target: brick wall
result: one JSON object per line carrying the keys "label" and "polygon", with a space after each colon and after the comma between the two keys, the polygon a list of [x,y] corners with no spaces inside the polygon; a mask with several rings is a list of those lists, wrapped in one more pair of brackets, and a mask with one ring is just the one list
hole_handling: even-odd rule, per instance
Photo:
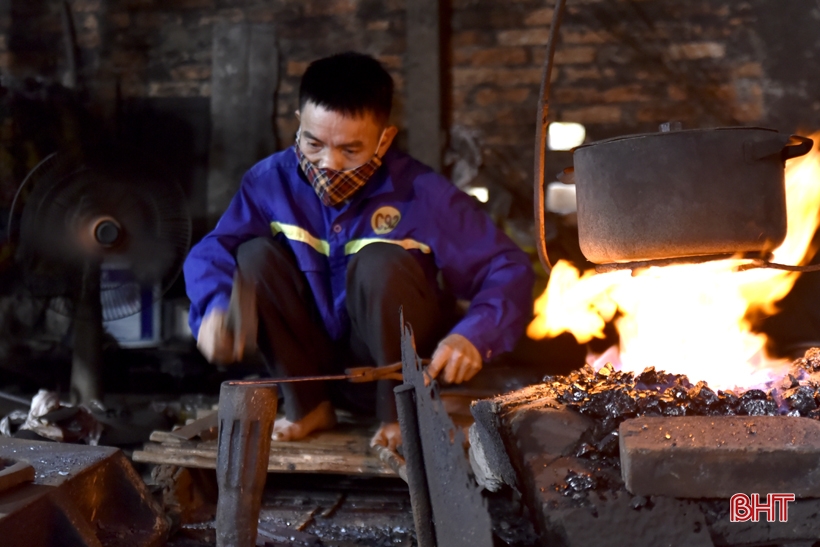
{"label": "brick wall", "polygon": [[[591,140],[622,134],[656,130],[658,123],[676,119],[688,127],[742,124],[766,124],[785,130],[820,127],[819,45],[816,35],[820,9],[805,2],[698,0],[570,0],[554,69],[551,119],[585,123]],[[299,77],[310,60],[341,50],[356,49],[376,55],[392,73],[397,83],[396,123],[403,124],[405,27],[403,0],[71,0],[81,71],[97,105],[110,105],[118,90],[122,97],[208,97],[210,93],[211,29],[218,20],[265,22],[275,25],[280,40],[282,66],[277,108],[278,142],[288,145],[297,125],[293,118]],[[541,0],[449,0],[446,9],[446,123],[467,127],[477,135],[485,155],[485,175],[506,186],[525,203],[530,187],[536,102],[552,10]],[[17,74],[34,73],[60,80],[65,70],[59,1],[0,0],[0,70]],[[559,169],[570,161],[567,153],[550,154],[550,168]]]}

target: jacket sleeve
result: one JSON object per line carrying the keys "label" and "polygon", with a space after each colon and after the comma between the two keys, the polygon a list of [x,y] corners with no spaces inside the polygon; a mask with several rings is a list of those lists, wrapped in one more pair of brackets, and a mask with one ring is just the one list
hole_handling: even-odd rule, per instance
{"label": "jacket sleeve", "polygon": [[[535,276],[528,255],[494,225],[489,215],[482,211],[472,198],[442,178],[436,201],[428,205],[437,226],[433,249],[437,265],[449,287],[458,298],[470,300],[470,306],[465,316],[450,332],[465,336],[477,348],[484,360],[512,349],[522,334],[532,315],[532,294]],[[432,174],[427,176],[442,177]]]}
{"label": "jacket sleeve", "polygon": [[256,179],[250,171],[243,177],[240,187],[214,229],[192,248],[183,266],[186,291],[191,302],[189,317],[189,325],[194,336],[198,336],[200,325],[204,316],[213,309],[227,310],[233,282],[233,275],[236,268],[236,251],[240,244],[256,237],[271,235],[269,222],[254,198]]}

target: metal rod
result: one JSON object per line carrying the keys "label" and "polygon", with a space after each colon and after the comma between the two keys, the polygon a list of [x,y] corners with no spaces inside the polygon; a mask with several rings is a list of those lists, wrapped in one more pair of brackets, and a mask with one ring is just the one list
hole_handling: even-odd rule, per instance
{"label": "metal rod", "polygon": [[789,265],[774,263],[761,259],[756,259],[750,263],[741,265],[736,267],[735,271],[739,272],[761,268],[775,269],[793,272],[815,272],[820,271],[820,264],[809,265],[805,266]]}
{"label": "metal rod", "polygon": [[540,260],[547,272],[551,270],[546,244],[545,232],[545,165],[547,138],[551,76],[558,33],[565,9],[566,0],[556,0],[547,48],[547,52],[538,105],[537,124],[536,122],[534,185],[535,189],[535,213],[537,240],[537,248]]}
{"label": "metal rod", "polygon": [[416,531],[418,547],[436,547],[434,525],[429,490],[423,456],[416,404],[415,387],[411,384],[404,384],[394,388],[398,416],[402,438],[402,449],[406,465],[407,481],[411,498],[411,503]]}
{"label": "metal rod", "polygon": [[225,384],[233,386],[274,387],[279,384],[284,383],[291,383],[309,381],[325,381],[346,380],[362,376],[362,374],[349,375],[347,374],[342,374],[338,375],[314,376],[301,377],[264,379],[254,380],[236,380],[226,381]]}
{"label": "metal rod", "polygon": [[81,291],[77,301],[74,322],[74,341],[70,385],[70,401],[75,404],[87,403],[93,400],[101,400],[103,395],[102,374],[103,315],[100,292],[101,277],[100,266],[98,262],[90,260],[84,264]]}
{"label": "metal rod", "polygon": [[31,407],[31,400],[21,397],[16,396],[5,392],[0,391],[0,398],[8,400],[25,406],[26,407]]}

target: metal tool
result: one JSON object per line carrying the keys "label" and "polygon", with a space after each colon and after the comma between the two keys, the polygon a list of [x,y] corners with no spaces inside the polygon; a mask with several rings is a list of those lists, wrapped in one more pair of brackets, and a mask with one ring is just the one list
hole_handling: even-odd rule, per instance
{"label": "metal tool", "polygon": [[270,455],[271,437],[278,404],[276,391],[255,385],[231,384],[225,381],[221,386],[218,411],[219,427],[216,470],[219,495],[216,516],[216,535],[217,547],[252,547],[256,546],[257,526]]}
{"label": "metal tool", "polygon": [[[282,383],[290,383],[310,381],[328,381],[347,380],[353,383],[362,383],[383,380],[402,380],[402,362],[380,367],[371,366],[347,368],[344,374],[332,375],[277,378],[250,380],[234,380],[225,382],[225,384],[233,386],[273,387]],[[431,359],[425,359],[421,361],[425,366],[430,364]]]}
{"label": "metal tool", "polygon": [[232,333],[234,348],[234,355],[237,361],[242,361],[246,354],[254,353],[257,348],[258,326],[258,318],[255,285],[252,280],[245,278],[238,267],[234,274],[233,284],[225,327]]}

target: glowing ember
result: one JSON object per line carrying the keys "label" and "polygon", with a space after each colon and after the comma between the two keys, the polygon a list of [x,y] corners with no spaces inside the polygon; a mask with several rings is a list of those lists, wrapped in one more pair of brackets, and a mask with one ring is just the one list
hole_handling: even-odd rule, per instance
{"label": "glowing ember", "polygon": [[[770,358],[765,352],[766,336],[753,332],[750,318],[775,314],[777,302],[789,293],[799,274],[775,270],[761,269],[738,272],[732,270],[741,262],[734,260],[646,269],[633,275],[628,270],[601,274],[588,272],[583,275],[567,262],[559,262],[552,271],[548,287],[535,304],[536,317],[527,330],[531,338],[555,337],[563,332],[571,332],[581,344],[595,337],[603,338],[604,324],[614,318],[620,338],[620,347],[608,352],[592,365],[598,368],[609,362],[624,370],[638,373],[646,367],[653,366],[708,382],[715,390],[756,385],[785,373],[787,361]],[[775,251],[773,262],[802,265],[812,254],[811,241],[820,220],[820,151],[816,147],[809,155],[788,161],[786,169],[788,233],[783,244]],[[819,133],[812,137],[820,141]]]}

